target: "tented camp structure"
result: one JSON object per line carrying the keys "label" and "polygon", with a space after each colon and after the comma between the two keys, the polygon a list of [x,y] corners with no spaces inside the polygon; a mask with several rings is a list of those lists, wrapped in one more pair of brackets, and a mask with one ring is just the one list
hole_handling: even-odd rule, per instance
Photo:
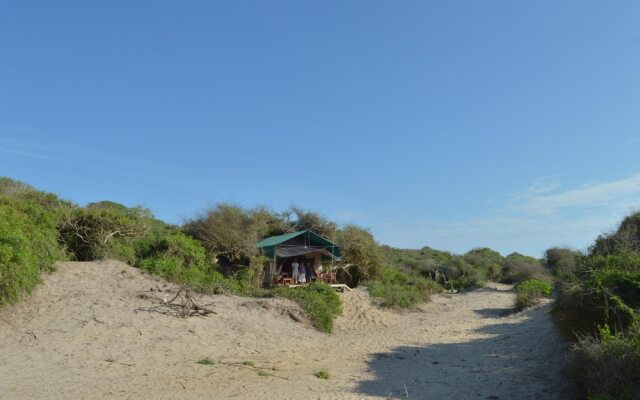
{"label": "tented camp structure", "polygon": [[260,250],[270,261],[265,273],[265,283],[271,286],[280,271],[286,271],[291,268],[291,264],[295,259],[304,260],[312,265],[315,271],[322,262],[331,261],[340,261],[341,254],[340,249],[335,243],[309,230],[305,230],[276,236],[268,237],[259,242],[257,246]]}

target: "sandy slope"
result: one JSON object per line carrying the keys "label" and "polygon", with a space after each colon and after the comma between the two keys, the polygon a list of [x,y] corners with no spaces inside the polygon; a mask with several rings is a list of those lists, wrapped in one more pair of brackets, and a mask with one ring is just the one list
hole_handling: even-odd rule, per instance
{"label": "sandy slope", "polygon": [[[373,307],[366,293],[360,290],[341,294],[345,310],[333,335],[320,334],[304,322],[295,322],[289,315],[298,313],[296,305],[284,300],[261,300],[219,296],[205,299],[218,314],[185,319],[134,310],[150,305],[150,300],[137,295],[154,287],[153,294],[162,298],[176,289],[121,263],[111,261],[98,263],[62,263],[26,301],[0,310],[0,399],[221,399],[225,398],[318,399],[373,398],[454,399],[561,399],[560,369],[565,347],[553,330],[544,307],[505,317],[505,312],[513,303],[513,293],[499,285],[459,295],[441,295],[417,312],[397,313]],[[312,375],[317,370],[329,370],[332,379],[322,381]],[[256,370],[241,361],[249,361],[275,376],[259,376]],[[195,361],[207,356],[218,361],[215,365],[200,365]]]}

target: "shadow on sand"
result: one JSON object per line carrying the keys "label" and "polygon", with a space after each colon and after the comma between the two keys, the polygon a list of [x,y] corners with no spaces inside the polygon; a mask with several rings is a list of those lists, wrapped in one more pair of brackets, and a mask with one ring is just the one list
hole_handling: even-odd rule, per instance
{"label": "shadow on sand", "polygon": [[477,314],[483,317],[488,318],[499,318],[507,316],[515,313],[518,311],[513,307],[509,307],[507,308],[489,308],[472,310]]}
{"label": "shadow on sand", "polygon": [[[423,399],[511,399],[516,400],[537,399],[562,399],[564,391],[561,372],[567,345],[559,338],[545,312],[547,307],[524,311],[525,320],[508,322],[506,318],[495,324],[478,329],[476,333],[484,334],[485,338],[459,343],[446,343],[421,346],[401,346],[390,352],[373,354],[368,366],[374,376],[372,380],[360,382],[355,392],[373,397]],[[495,315],[495,310],[479,310],[478,313]]]}

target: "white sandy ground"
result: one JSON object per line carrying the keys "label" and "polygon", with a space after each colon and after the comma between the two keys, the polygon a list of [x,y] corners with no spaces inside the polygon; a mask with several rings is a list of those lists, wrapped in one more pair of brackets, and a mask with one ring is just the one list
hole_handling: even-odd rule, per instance
{"label": "white sandy ground", "polygon": [[[462,294],[434,296],[432,302],[413,312],[396,312],[376,308],[364,290],[342,293],[344,315],[338,318],[334,335],[317,332],[306,322],[295,322],[289,314],[300,315],[296,305],[286,300],[213,296],[204,298],[218,314],[184,319],[134,310],[152,305],[150,299],[138,297],[139,292],[160,289],[159,297],[175,292],[175,287],[117,261],[88,263],[60,263],[57,272],[47,276],[34,294],[19,303],[0,309],[0,399],[351,399],[376,398],[445,399],[564,399],[561,371],[566,346],[554,331],[546,305],[518,314],[506,315],[515,297],[506,285],[497,285]],[[260,376],[255,368],[240,363],[248,360],[273,375]],[[312,373],[324,369],[332,375],[328,381],[316,378]],[[215,365],[201,365],[195,362],[207,356],[217,361]]]}

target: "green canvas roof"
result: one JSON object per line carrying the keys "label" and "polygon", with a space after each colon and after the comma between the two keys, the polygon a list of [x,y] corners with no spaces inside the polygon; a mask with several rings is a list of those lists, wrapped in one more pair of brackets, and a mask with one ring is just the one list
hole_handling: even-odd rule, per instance
{"label": "green canvas roof", "polygon": [[294,246],[296,247],[305,247],[311,250],[315,249],[316,250],[323,251],[327,257],[339,260],[341,255],[339,246],[327,239],[309,230],[304,230],[276,236],[268,237],[260,241],[256,246],[261,249],[266,256],[272,257],[281,252],[276,250],[279,248],[294,247],[286,244],[286,242],[294,240],[295,238],[298,243],[302,238],[304,245]]}

